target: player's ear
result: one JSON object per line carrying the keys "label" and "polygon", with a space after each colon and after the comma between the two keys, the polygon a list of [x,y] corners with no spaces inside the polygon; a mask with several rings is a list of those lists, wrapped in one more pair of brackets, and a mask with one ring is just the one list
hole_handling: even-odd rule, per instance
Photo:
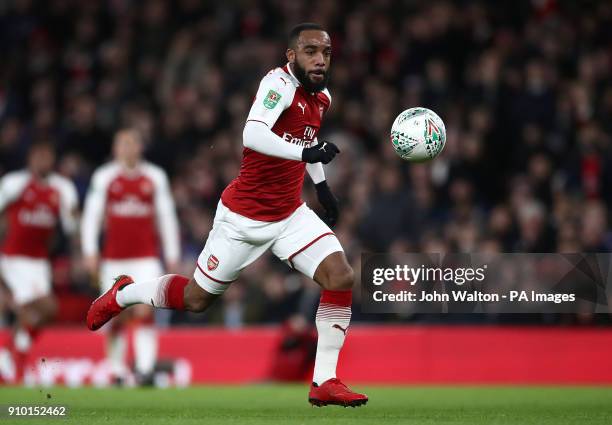
{"label": "player's ear", "polygon": [[286,57],[289,63],[294,63],[295,61],[295,57],[296,55],[294,50],[290,48],[286,50]]}

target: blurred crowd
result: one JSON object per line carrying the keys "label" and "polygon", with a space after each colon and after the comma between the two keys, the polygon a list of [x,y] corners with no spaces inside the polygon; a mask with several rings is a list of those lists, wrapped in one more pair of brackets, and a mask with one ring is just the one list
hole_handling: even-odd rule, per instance
{"label": "blurred crowd", "polygon": [[[362,251],[431,252],[604,252],[612,249],[612,235],[609,230],[612,176],[612,2],[521,0],[511,2],[387,0],[354,1],[256,0],[219,1],[179,0],[107,1],[45,0],[0,1],[0,174],[23,167],[28,146],[37,141],[52,141],[60,152],[59,171],[77,184],[82,201],[93,169],[109,157],[113,132],[122,125],[136,126],[145,136],[147,158],[163,167],[170,176],[181,223],[184,274],[190,274],[207,235],[221,191],[237,174],[241,158],[243,125],[258,84],[267,71],[285,63],[286,36],[291,26],[304,21],[318,22],[329,30],[333,46],[331,83],[332,107],[324,120],[320,138],[335,142],[343,152],[326,169],[327,178],[341,205],[341,218],[335,230],[357,272]],[[172,322],[222,322],[229,326],[284,321],[296,310],[313,317],[318,301],[318,287],[267,255],[248,268],[213,310],[205,315],[174,314]],[[441,156],[429,164],[413,165],[396,158],[389,141],[389,127],[399,111],[418,105],[433,109],[445,120],[448,142]],[[79,252],[71,241],[57,244],[56,285],[70,293],[95,294],[81,264]],[[304,197],[311,207],[318,208],[311,183],[305,183]]]}

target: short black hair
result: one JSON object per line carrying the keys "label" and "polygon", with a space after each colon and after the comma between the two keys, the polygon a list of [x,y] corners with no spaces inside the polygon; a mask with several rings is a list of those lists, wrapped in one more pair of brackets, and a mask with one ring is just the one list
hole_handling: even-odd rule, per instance
{"label": "short black hair", "polygon": [[289,34],[288,40],[288,44],[289,48],[295,48],[296,42],[302,32],[309,30],[313,30],[326,31],[320,24],[309,22],[305,23],[301,23],[297,25],[292,28]]}

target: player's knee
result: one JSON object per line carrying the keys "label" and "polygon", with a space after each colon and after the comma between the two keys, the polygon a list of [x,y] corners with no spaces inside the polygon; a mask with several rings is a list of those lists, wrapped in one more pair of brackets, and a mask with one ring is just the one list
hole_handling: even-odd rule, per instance
{"label": "player's knee", "polygon": [[353,286],[355,276],[352,267],[348,266],[341,267],[334,270],[330,271],[327,281],[326,289],[331,290],[337,290],[342,291],[351,290]]}

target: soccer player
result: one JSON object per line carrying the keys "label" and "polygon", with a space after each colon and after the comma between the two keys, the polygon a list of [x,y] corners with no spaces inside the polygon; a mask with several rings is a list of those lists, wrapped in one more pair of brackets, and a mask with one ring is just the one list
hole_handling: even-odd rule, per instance
{"label": "soccer player", "polygon": [[[121,273],[128,273],[138,281],[145,281],[163,274],[163,269],[159,257],[161,244],[167,268],[170,272],[176,271],[180,255],[178,223],[167,177],[162,169],[142,160],[143,142],[139,133],[132,129],[123,129],[116,133],[113,144],[114,161],[102,166],[94,173],[85,204],[81,229],[82,247],[88,272],[94,277],[98,275],[103,294],[112,287],[115,277]],[[140,384],[151,384],[157,355],[157,338],[153,323],[153,309],[146,305],[139,305],[112,323],[107,335],[107,353],[115,383],[121,383],[126,375],[125,357],[128,348],[124,330],[126,323],[131,322],[133,330],[133,341],[136,377]],[[105,231],[100,262],[99,239],[103,222]]]}
{"label": "soccer player", "polygon": [[315,184],[319,202],[324,206],[329,224],[334,224],[338,214],[337,203],[326,182],[322,164],[328,164],[340,152],[334,144],[316,140],[323,115],[330,107],[331,97],[327,89],[332,48],[329,35],[318,24],[299,24],[290,33],[286,65],[271,71],[262,79],[243,131],[243,159],[238,177],[227,186],[218,205],[212,229],[197,263],[193,279],[171,274],[147,281],[135,280],[128,276],[119,276],[110,290],[92,304],[87,317],[88,328],[97,329],[128,306],[143,303],[159,307],[198,312],[204,311],[238,276],[242,270],[269,249],[291,267],[312,278],[323,288],[316,318],[318,341],[313,381],[308,400],[315,405],[336,404],[346,406],[357,406],[367,403],[367,396],[353,392],[336,377],[336,366],[350,321],[354,274],[334,233],[301,199],[301,191],[306,170]]}
{"label": "soccer player", "polygon": [[0,354],[0,360],[4,379],[9,382],[22,381],[24,361],[40,328],[52,320],[57,310],[57,305],[52,293],[52,276],[49,258],[49,248],[59,221],[66,235],[74,233],[77,226],[78,195],[74,184],[69,180],[53,172],[55,160],[54,148],[48,143],[36,143],[29,149],[27,169],[6,174],[0,181],[0,212],[4,212],[7,223],[7,232],[0,248],[0,275],[10,292],[16,316],[16,324],[11,342]]}

